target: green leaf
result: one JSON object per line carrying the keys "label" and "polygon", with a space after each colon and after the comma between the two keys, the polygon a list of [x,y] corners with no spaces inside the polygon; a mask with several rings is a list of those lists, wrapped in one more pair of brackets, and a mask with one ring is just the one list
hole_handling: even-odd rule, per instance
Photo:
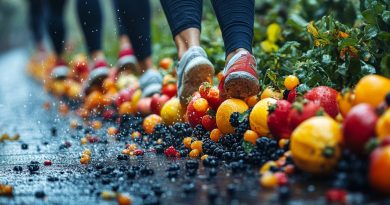
{"label": "green leaf", "polygon": [[371,66],[373,65],[368,64],[363,61],[360,61],[362,65],[361,68],[361,70],[362,74],[366,74],[364,75],[376,73],[376,71],[375,67]]}
{"label": "green leaf", "polygon": [[376,26],[375,26],[370,25],[366,26],[364,30],[365,30],[365,33],[367,37],[367,39],[371,39],[377,36],[378,32],[378,30]]}
{"label": "green leaf", "polygon": [[386,77],[390,77],[390,53],[387,53],[382,59],[380,64],[381,68],[380,69],[383,75],[388,76]]}
{"label": "green leaf", "polygon": [[385,42],[390,42],[390,34],[389,32],[381,31],[380,33],[379,31],[378,37],[379,39]]}
{"label": "green leaf", "polygon": [[249,117],[250,111],[251,110],[248,110],[242,113],[240,113],[239,118],[239,123],[241,123],[246,119]]}
{"label": "green leaf", "polygon": [[297,93],[303,94],[307,92],[309,89],[310,91],[310,87],[308,86],[304,83],[300,84],[296,89],[297,89]]}
{"label": "green leaf", "polygon": [[345,38],[347,39],[342,39],[339,44],[339,47],[343,48],[349,46],[355,46],[358,42],[358,40],[353,38]]}
{"label": "green leaf", "polygon": [[377,20],[376,18],[376,14],[370,9],[363,11],[362,14],[366,22],[370,24],[376,24]]}
{"label": "green leaf", "polygon": [[389,24],[390,22],[390,11],[385,11],[382,13],[382,17],[383,21]]}
{"label": "green leaf", "polygon": [[246,153],[250,153],[255,147],[252,143],[247,141],[243,141],[242,145],[244,149],[244,150]]}

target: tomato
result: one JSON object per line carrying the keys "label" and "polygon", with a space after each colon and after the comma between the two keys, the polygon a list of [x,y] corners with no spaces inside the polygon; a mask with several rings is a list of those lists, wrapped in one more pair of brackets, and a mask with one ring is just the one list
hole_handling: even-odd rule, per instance
{"label": "tomato", "polygon": [[198,91],[200,94],[202,98],[207,98],[207,96],[209,92],[211,87],[212,87],[210,83],[208,82],[203,82],[200,86],[198,90]]}
{"label": "tomato", "polygon": [[341,154],[341,146],[343,138],[342,135],[342,131],[338,123],[330,117],[321,116],[319,117],[314,117],[307,120],[300,124],[292,133],[290,147],[291,151],[291,155],[296,166],[297,166],[304,171],[315,174],[326,174],[333,170],[337,164]]}
{"label": "tomato", "polygon": [[159,66],[165,70],[167,70],[172,67],[173,63],[173,62],[172,58],[167,57],[160,60]]}
{"label": "tomato", "polygon": [[177,93],[177,87],[176,83],[171,83],[164,85],[162,88],[162,94],[169,96],[170,98],[176,95]]}
{"label": "tomato", "polygon": [[363,153],[365,144],[369,141],[369,139],[375,135],[375,126],[378,118],[376,114],[374,109],[368,104],[359,104],[351,109],[345,119],[343,123],[343,133],[345,145],[348,149],[355,153],[359,154]]}
{"label": "tomato", "polygon": [[206,99],[210,105],[213,110],[217,110],[220,105],[223,101],[223,99],[221,98],[219,89],[215,87],[211,87],[207,95]]}
{"label": "tomato", "polygon": [[377,148],[372,152],[370,157],[369,174],[369,179],[372,186],[383,193],[390,194],[390,177],[388,176],[390,172],[390,146],[388,145],[386,146]]}
{"label": "tomato", "polygon": [[331,116],[331,117],[335,118],[339,112],[337,101],[338,92],[335,90],[329,87],[325,86],[319,86],[310,90],[305,94],[305,98],[319,104],[320,106],[324,108],[325,112]]}
{"label": "tomato", "polygon": [[213,129],[217,127],[216,122],[216,118],[210,115],[204,115],[201,122],[203,127],[208,131],[212,131]]}
{"label": "tomato", "polygon": [[286,77],[284,81],[284,86],[289,90],[291,90],[298,86],[300,82],[299,83],[299,79],[296,76],[292,75],[290,75]]}
{"label": "tomato", "polygon": [[204,99],[200,97],[199,93],[195,93],[197,94],[194,94],[192,99],[187,106],[186,115],[191,126],[194,127],[197,125],[202,123],[202,118],[205,114],[206,115],[207,110],[197,111],[194,106],[194,103],[199,99]]}

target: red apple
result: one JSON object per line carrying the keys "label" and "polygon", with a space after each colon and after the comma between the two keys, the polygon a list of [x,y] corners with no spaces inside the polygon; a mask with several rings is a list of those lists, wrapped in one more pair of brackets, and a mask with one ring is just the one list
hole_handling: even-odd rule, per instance
{"label": "red apple", "polygon": [[347,148],[353,152],[359,154],[363,154],[365,144],[370,140],[370,138],[375,136],[375,128],[378,117],[376,113],[375,114],[375,109],[368,104],[358,104],[351,109],[348,113],[343,123],[343,129],[344,143]]}
{"label": "red apple", "polygon": [[123,103],[129,101],[131,101],[133,95],[135,91],[135,89],[127,88],[128,89],[124,89],[120,91],[116,98],[116,104],[118,107]]}
{"label": "red apple", "polygon": [[151,98],[151,102],[150,106],[151,108],[151,112],[154,114],[160,115],[161,107],[162,109],[163,105],[171,98],[169,96],[162,94],[164,95],[157,94],[156,92]]}
{"label": "red apple", "polygon": [[140,99],[137,105],[137,111],[141,113],[141,114],[145,116],[151,113],[151,109],[150,111],[151,105],[151,101],[152,99],[148,97],[149,98],[144,98]]}

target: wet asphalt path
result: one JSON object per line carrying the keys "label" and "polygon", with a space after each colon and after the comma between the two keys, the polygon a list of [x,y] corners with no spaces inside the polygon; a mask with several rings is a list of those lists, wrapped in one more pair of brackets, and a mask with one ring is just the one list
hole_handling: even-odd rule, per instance
{"label": "wet asphalt path", "polygon": [[[65,117],[60,116],[55,108],[57,101],[46,93],[41,86],[25,73],[25,69],[28,58],[28,52],[23,49],[16,49],[0,56],[0,133],[20,134],[20,140],[15,142],[8,142],[0,143],[0,184],[11,184],[14,188],[14,197],[0,197],[0,204],[116,204],[115,200],[107,201],[101,199],[100,192],[106,190],[115,190],[132,196],[135,204],[149,203],[158,201],[162,204],[210,204],[211,193],[216,192],[217,197],[212,203],[217,204],[280,204],[276,190],[264,190],[259,187],[258,178],[256,169],[234,174],[222,163],[216,169],[216,177],[210,177],[210,168],[203,167],[201,162],[196,176],[187,176],[184,159],[173,160],[147,152],[144,156],[131,158],[127,160],[117,160],[117,156],[124,147],[124,142],[118,142],[104,134],[105,128],[91,134],[101,136],[102,143],[89,144],[85,147],[91,149],[92,153],[90,165],[83,165],[79,163],[80,156],[84,148],[79,142],[80,138],[84,136],[84,130],[74,130],[69,128],[70,120],[77,118],[71,114]],[[307,185],[296,185],[292,190],[292,200],[286,204],[326,204],[323,195],[312,189],[307,190]],[[149,176],[143,176],[138,171],[134,179],[128,177],[127,172],[132,167],[147,167],[154,170],[154,174]],[[179,169],[177,177],[167,178],[167,168],[173,164],[179,164]],[[39,165],[39,170],[31,174],[27,167],[32,161],[36,161]],[[51,102],[53,108],[49,110],[42,109],[45,102]],[[52,160],[52,166],[43,166],[44,160]],[[63,145],[65,141],[70,142],[71,146],[65,149]],[[23,171],[14,171],[14,166],[21,166]],[[40,191],[45,195],[42,199],[36,196]],[[22,143],[28,144],[28,149],[22,149]],[[98,169],[97,164],[104,165]]]}

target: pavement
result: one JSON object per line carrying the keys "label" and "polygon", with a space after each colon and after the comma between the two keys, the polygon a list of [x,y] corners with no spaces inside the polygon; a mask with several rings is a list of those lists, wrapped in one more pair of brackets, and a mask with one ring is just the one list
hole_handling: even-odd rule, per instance
{"label": "pavement", "polygon": [[[40,84],[33,80],[25,71],[29,55],[26,49],[21,48],[10,51],[0,56],[0,133],[19,134],[21,140],[14,142],[7,141],[0,144],[0,184],[8,184],[13,186],[14,192],[12,197],[0,196],[0,204],[116,204],[115,200],[108,201],[102,199],[100,195],[102,191],[109,190],[116,191],[131,196],[134,204],[326,204],[324,197],[323,187],[318,182],[309,180],[302,184],[296,184],[290,189],[291,195],[289,201],[281,201],[277,190],[267,190],[260,187],[256,168],[234,174],[224,162],[215,168],[205,168],[200,161],[196,176],[189,176],[185,164],[188,159],[168,159],[164,156],[148,153],[143,156],[134,157],[124,160],[118,160],[117,156],[124,147],[124,142],[116,141],[112,137],[106,136],[104,128],[99,131],[92,130],[91,134],[101,136],[101,142],[87,145],[80,145],[80,138],[85,136],[86,129],[70,129],[70,120],[80,120],[72,114],[65,116],[59,115],[56,108],[58,101],[45,92]],[[84,148],[89,148],[92,152],[90,165],[82,165],[79,161]],[[28,170],[28,165],[38,162],[39,170],[32,172]],[[50,102],[52,109],[47,110],[42,107],[45,102]],[[44,160],[52,160],[52,166],[44,166]],[[172,174],[168,174],[167,169],[179,169]],[[17,166],[22,167],[22,171],[14,171]],[[27,149],[23,149],[23,144],[27,144]],[[71,146],[66,148],[65,142]]]}

